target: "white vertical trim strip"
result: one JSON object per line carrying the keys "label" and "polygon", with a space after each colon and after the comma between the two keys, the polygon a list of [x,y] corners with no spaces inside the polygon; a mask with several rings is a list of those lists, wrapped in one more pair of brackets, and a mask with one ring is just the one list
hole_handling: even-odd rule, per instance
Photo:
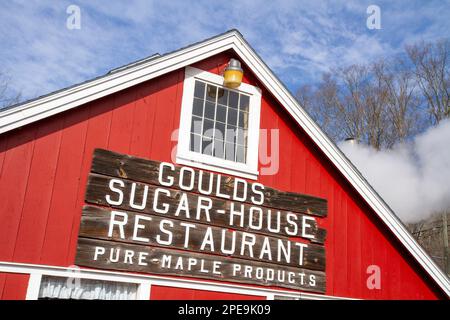
{"label": "white vertical trim strip", "polygon": [[137,296],[137,300],[150,300],[151,290],[151,281],[145,281],[141,282],[138,288]]}
{"label": "white vertical trim strip", "polygon": [[39,295],[40,286],[42,278],[42,274],[37,272],[34,272],[30,274],[30,275],[27,292],[26,295],[26,300],[37,300]]}

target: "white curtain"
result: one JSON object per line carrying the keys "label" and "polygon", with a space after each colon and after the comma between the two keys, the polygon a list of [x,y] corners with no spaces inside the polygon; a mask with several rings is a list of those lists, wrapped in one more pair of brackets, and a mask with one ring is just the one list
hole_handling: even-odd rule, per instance
{"label": "white curtain", "polygon": [[104,281],[98,280],[69,278],[48,276],[43,276],[40,287],[39,298],[62,299],[98,300],[136,300],[138,284]]}

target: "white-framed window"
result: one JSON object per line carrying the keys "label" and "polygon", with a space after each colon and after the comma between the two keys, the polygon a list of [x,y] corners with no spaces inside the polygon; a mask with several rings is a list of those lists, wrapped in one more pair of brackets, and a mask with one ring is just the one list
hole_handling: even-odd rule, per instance
{"label": "white-framed window", "polygon": [[256,180],[258,173],[258,154],[261,99],[261,92],[259,88],[245,83],[241,84],[238,89],[230,89],[223,86],[223,80],[221,76],[192,67],[186,67],[183,92],[178,143],[176,159],[177,163],[244,177]]}

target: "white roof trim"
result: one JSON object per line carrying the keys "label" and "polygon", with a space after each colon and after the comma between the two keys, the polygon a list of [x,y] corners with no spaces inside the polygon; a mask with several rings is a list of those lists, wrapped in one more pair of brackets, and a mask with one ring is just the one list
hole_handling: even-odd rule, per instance
{"label": "white roof trim", "polygon": [[296,100],[259,57],[238,32],[234,30],[213,38],[135,66],[109,74],[103,77],[12,108],[0,112],[0,134],[22,126],[73,108],[164,74],[197,62],[232,48],[255,74],[259,80],[271,93],[307,133],[315,143],[360,194],[374,211],[442,290],[450,297],[450,280],[433,261],[412,236],[389,207],[362,176],[354,166],[301,107]]}

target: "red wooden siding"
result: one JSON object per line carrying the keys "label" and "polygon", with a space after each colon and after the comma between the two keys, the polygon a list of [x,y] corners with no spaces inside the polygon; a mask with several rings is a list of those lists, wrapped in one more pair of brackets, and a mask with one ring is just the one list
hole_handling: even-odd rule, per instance
{"label": "red wooden siding", "polygon": [[25,300],[27,292],[29,279],[29,274],[4,273],[0,273],[0,300]]}
{"label": "red wooden siding", "polygon": [[[74,263],[77,237],[87,178],[94,148],[102,148],[161,161],[171,161],[171,154],[177,143],[171,139],[172,133],[179,125],[184,70],[179,70],[80,107],[10,132],[0,136],[0,232],[0,261],[9,261],[67,266]],[[261,129],[280,129],[280,166],[277,175],[259,177],[259,182],[276,188],[328,198],[329,216],[318,222],[329,230],[326,243],[327,255],[327,294],[341,296],[361,298],[434,298],[440,294],[408,254],[387,231],[364,202],[276,101],[263,89],[261,120]],[[223,53],[194,66],[216,73],[221,72],[232,53]],[[366,268],[371,265],[379,265],[382,271],[381,290],[369,290],[366,286]],[[244,81],[253,84],[259,84],[246,67]]]}

